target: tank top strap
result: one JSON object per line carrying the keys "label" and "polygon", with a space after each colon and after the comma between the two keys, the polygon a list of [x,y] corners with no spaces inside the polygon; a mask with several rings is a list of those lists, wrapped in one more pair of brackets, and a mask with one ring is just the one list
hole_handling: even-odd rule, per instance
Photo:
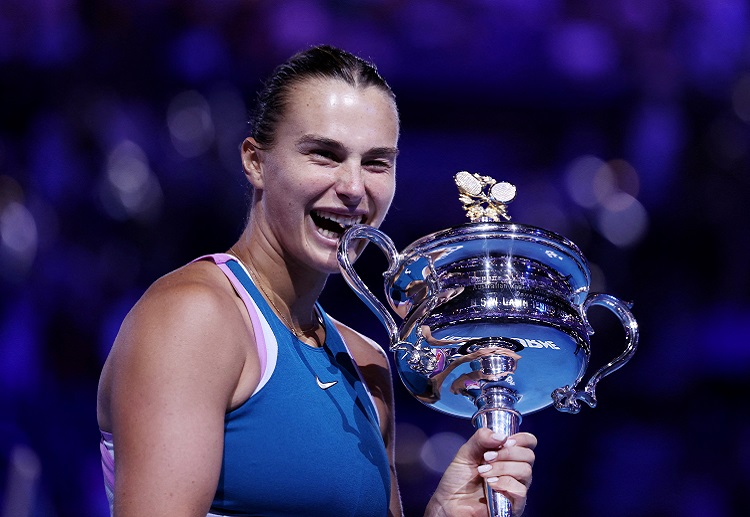
{"label": "tank top strap", "polygon": [[277,339],[266,318],[262,316],[262,311],[253,298],[259,295],[248,273],[240,262],[233,255],[224,253],[216,253],[195,258],[191,263],[207,259],[213,261],[225,275],[244,304],[249,315],[255,333],[255,337],[261,372],[261,377],[258,385],[251,396],[256,394],[269,380],[275,368],[278,355],[278,344]]}
{"label": "tank top strap", "polygon": [[[265,339],[265,344],[257,339],[259,356],[264,352],[264,358],[260,360],[263,374],[256,392],[267,382],[275,366],[278,353],[278,344],[275,334],[262,314],[262,308],[256,303],[255,299],[263,300],[262,296],[242,263],[234,255],[223,253],[217,253],[196,258],[193,262],[205,259],[213,260],[226,275],[245,304],[250,314],[254,329],[262,328]],[[356,388],[359,397],[363,402],[370,420],[375,426],[380,427],[380,416],[377,411],[374,399],[354,358],[344,339],[333,322],[320,305],[316,303],[316,308],[323,319],[326,327],[326,339],[325,346],[336,356],[341,352],[359,381]],[[265,368],[263,362],[267,356],[269,365]]]}

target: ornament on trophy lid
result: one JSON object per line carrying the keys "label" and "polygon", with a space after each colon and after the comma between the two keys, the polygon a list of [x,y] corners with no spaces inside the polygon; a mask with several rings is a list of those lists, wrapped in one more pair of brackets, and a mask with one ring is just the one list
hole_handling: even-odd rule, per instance
{"label": "ornament on trophy lid", "polygon": [[460,171],[453,177],[459,191],[459,197],[467,216],[471,222],[507,221],[511,219],[507,212],[507,205],[516,197],[516,186],[507,182],[498,182],[493,178],[466,171]]}

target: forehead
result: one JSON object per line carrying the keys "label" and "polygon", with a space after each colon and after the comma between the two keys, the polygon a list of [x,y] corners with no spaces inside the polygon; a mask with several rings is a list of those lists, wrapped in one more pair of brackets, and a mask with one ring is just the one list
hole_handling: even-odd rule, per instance
{"label": "forehead", "polygon": [[380,88],[373,86],[352,86],[342,80],[330,78],[311,78],[296,84],[290,88],[284,115],[279,122],[277,137],[281,138],[288,137],[293,138],[308,134],[316,134],[343,142],[351,141],[368,142],[374,146],[387,146],[396,147],[399,129],[398,116],[395,102],[389,94]]}

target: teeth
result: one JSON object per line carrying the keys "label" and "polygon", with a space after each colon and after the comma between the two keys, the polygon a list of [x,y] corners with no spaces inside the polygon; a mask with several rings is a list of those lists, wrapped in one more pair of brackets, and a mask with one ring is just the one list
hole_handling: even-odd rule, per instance
{"label": "teeth", "polygon": [[322,218],[333,221],[340,225],[343,228],[347,228],[353,225],[361,222],[364,218],[364,216],[345,216],[336,214],[317,212],[316,210],[316,215]]}
{"label": "teeth", "polygon": [[318,228],[318,232],[322,235],[327,238],[333,239],[337,239],[339,235],[333,231],[320,228]]}

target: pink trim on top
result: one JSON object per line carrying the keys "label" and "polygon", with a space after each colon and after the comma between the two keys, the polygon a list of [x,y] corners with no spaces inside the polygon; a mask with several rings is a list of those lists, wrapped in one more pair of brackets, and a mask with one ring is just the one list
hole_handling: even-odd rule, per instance
{"label": "pink trim on top", "polygon": [[112,434],[104,431],[99,430],[101,434],[100,445],[100,450],[105,486],[108,490],[113,490],[115,481],[115,461],[113,455],[113,441]]}
{"label": "pink trim on top", "polygon": [[109,512],[111,516],[114,512],[115,496],[115,447],[112,441],[112,434],[100,429],[101,437],[99,441],[99,451],[101,455],[102,465],[102,473],[104,476],[104,493],[107,494],[107,501],[109,504]]}
{"label": "pink trim on top", "polygon": [[261,379],[251,396],[256,394],[268,381],[275,368],[278,352],[278,347],[276,338],[268,323],[261,313],[259,308],[240,281],[226,263],[230,260],[235,260],[250,278],[249,273],[242,263],[233,255],[224,253],[217,253],[196,258],[193,262],[205,259],[211,259],[220,268],[244,303],[251,320],[254,331],[261,372]]}

